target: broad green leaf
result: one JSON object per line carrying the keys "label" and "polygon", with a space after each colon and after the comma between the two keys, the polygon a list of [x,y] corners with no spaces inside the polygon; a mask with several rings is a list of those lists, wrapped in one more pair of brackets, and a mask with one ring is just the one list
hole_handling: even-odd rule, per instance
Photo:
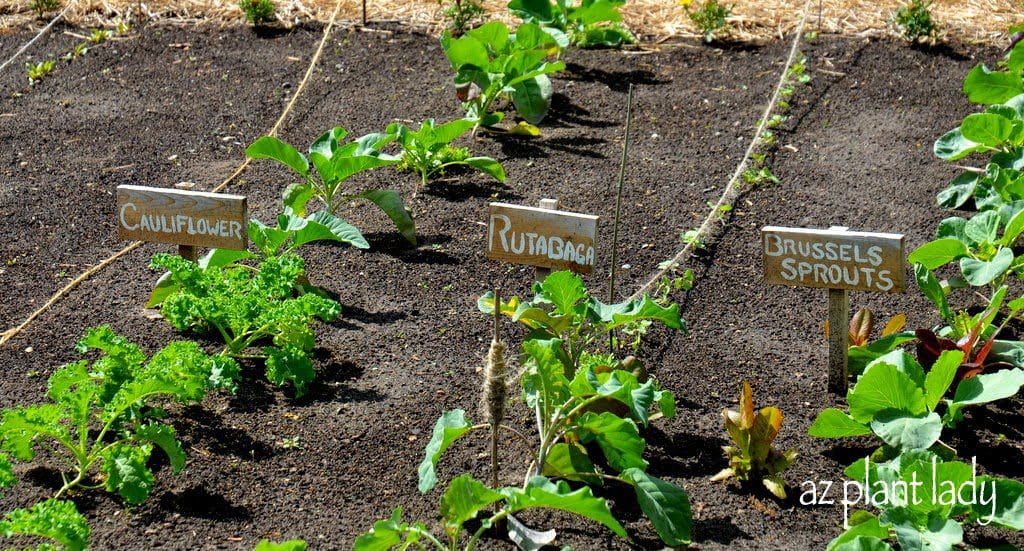
{"label": "broad green leaf", "polygon": [[985,65],[977,65],[969,73],[965,79],[963,86],[963,90],[972,103],[989,105],[1003,103],[1024,92],[1024,82],[1019,74],[1013,74],[996,71],[990,71]]}
{"label": "broad green leaf", "polygon": [[876,362],[889,364],[895,367],[901,372],[906,375],[919,387],[923,387],[925,380],[925,374],[922,367],[912,355],[901,349],[897,349],[879,357]]}
{"label": "broad green leaf", "polygon": [[573,314],[577,304],[588,296],[581,278],[577,275],[569,271],[557,271],[547,276],[541,283],[540,287],[543,298],[554,305],[556,314]]}
{"label": "broad green leaf", "polygon": [[848,393],[847,399],[851,417],[861,423],[869,423],[878,412],[888,409],[902,410],[914,415],[926,413],[926,408],[923,391],[910,377],[891,364],[877,361],[868,366],[856,384]]}
{"label": "broad green leaf", "polygon": [[886,509],[882,514],[880,521],[890,523],[902,551],[950,551],[963,542],[963,530],[959,523],[954,520],[935,516],[930,517],[925,525],[916,524],[910,515],[902,508]]}
{"label": "broad green leaf", "polygon": [[434,129],[434,144],[449,144],[473,128],[475,122],[465,119],[458,119],[442,124]]}
{"label": "broad green leaf", "polygon": [[554,21],[553,9],[550,0],[513,0],[508,3],[508,8],[513,14],[527,22],[550,23]]}
{"label": "broad green leaf", "polygon": [[621,472],[629,468],[646,469],[647,463],[642,456],[645,445],[644,439],[640,437],[636,426],[632,420],[621,418],[609,412],[598,414],[588,412],[582,416],[575,425],[575,430],[581,437],[584,442],[596,441],[602,450],[609,465],[617,471]]}
{"label": "broad green leaf", "polygon": [[266,256],[275,255],[288,239],[291,236],[289,232],[274,228],[265,225],[257,219],[252,219],[249,224],[248,229],[248,234],[250,239],[257,248]]}
{"label": "broad green leaf", "polygon": [[551,448],[546,457],[544,466],[541,474],[550,478],[559,478],[578,481],[591,485],[603,485],[603,479],[596,475],[596,470],[585,451],[575,444],[560,442]]}
{"label": "broad green leaf", "polygon": [[504,495],[490,489],[467,473],[452,480],[440,501],[440,512],[446,524],[455,531],[461,530],[462,525],[469,520],[474,519],[479,512],[494,503],[503,499]]}
{"label": "broad green leaf", "polygon": [[845,548],[852,550],[873,550],[877,548],[869,546],[869,540],[878,540],[878,543],[884,546],[876,549],[890,549],[887,545],[881,542],[881,540],[889,537],[888,529],[882,526],[876,517],[867,512],[868,520],[852,525],[849,529],[833,540],[827,546],[826,551],[834,551],[838,549],[844,549],[844,545],[859,539],[860,542]]}
{"label": "broad green leaf", "polygon": [[437,485],[437,478],[435,468],[441,456],[457,439],[468,431],[471,425],[465,418],[465,412],[460,409],[444,412],[435,425],[431,439],[428,443],[425,450],[425,456],[418,469],[419,479],[419,490],[425,494]]}
{"label": "broad green leaf", "polygon": [[[937,515],[946,518],[958,516],[968,511],[968,506],[960,499],[949,492],[960,489],[973,478],[972,466],[961,461],[943,461],[930,451],[916,450],[902,453],[898,458],[900,479],[907,482],[909,488],[913,488],[912,493],[901,505],[918,518],[917,524],[924,524],[929,515]],[[915,480],[919,483],[916,487],[910,486]]]}
{"label": "broad green leaf", "polygon": [[960,128],[957,128],[948,132],[939,138],[935,143],[933,149],[933,153],[939,158],[948,161],[957,161],[975,152],[989,150],[985,146],[978,144],[967,139],[962,135]]}
{"label": "broad green leaf", "polygon": [[[469,30],[466,34],[476,39],[488,47],[495,53],[504,51],[508,45],[509,35],[509,29],[504,23],[497,21],[492,21],[473,29]],[[473,63],[481,68],[486,65],[486,61],[483,63]]]}
{"label": "broad green leaf", "polygon": [[967,219],[959,217],[951,217],[943,219],[940,223],[936,231],[936,237],[941,239],[952,237],[966,244],[970,241],[966,235],[966,231]]}
{"label": "broad green leaf", "polygon": [[347,243],[357,248],[366,249],[370,246],[359,229],[336,216],[324,211],[320,211],[313,215],[305,227],[294,234],[292,248],[311,242],[325,240]]}
{"label": "broad green leaf", "polygon": [[157,423],[149,423],[139,426],[136,432],[136,437],[139,441],[148,442],[156,445],[167,454],[174,474],[179,473],[184,467],[186,460],[186,456],[183,448],[181,444],[178,440],[173,426]]}
{"label": "broad green leaf", "polygon": [[997,148],[1010,141],[1014,134],[1014,127],[1012,121],[1000,115],[992,113],[975,113],[969,115],[962,121],[960,129],[963,136],[970,141],[990,147]]}
{"label": "broad green leaf", "polygon": [[887,335],[865,346],[852,346],[848,348],[848,365],[849,371],[852,375],[859,376],[868,364],[882,356],[891,352],[904,343],[917,339],[913,332],[901,332]]}
{"label": "broad green leaf", "polygon": [[[337,172],[333,158],[316,151],[309,153],[311,163],[322,181],[322,185],[329,189],[335,187],[336,183],[345,179],[338,177]],[[303,207],[303,209],[291,209],[294,210],[304,210],[305,204],[297,203],[305,197],[297,196],[294,204]],[[289,208],[292,203],[285,203],[285,208]],[[340,154],[338,156],[339,161],[345,156]]]}
{"label": "broad green leaf", "polygon": [[[893,548],[887,543],[878,537],[874,536],[869,536],[859,535],[834,546],[830,545],[827,551],[893,551]],[[888,529],[883,529],[886,533],[888,537]]]}
{"label": "broad green leaf", "polygon": [[315,196],[316,192],[313,186],[305,184],[290,184],[285,190],[282,195],[285,214],[293,214],[300,217],[306,217],[306,207],[309,201]]}
{"label": "broad green leaf", "polygon": [[621,537],[626,537],[626,531],[612,515],[605,500],[594,497],[589,486],[573,491],[565,481],[552,482],[543,477],[536,476],[531,478],[525,488],[504,488],[500,490],[507,498],[507,509],[514,513],[526,509],[541,508],[563,510],[599,522]]}
{"label": "broad green leaf", "polygon": [[[351,177],[362,172],[385,166],[395,165],[401,163],[401,158],[382,154],[365,154],[343,155],[340,150],[331,161],[330,165],[333,173],[331,178],[324,177],[325,183],[328,187],[337,186]],[[355,141],[348,145],[356,145]]]}
{"label": "broad green leaf", "polygon": [[532,329],[542,329],[552,335],[550,336],[556,336],[569,329],[572,325],[573,319],[573,315],[557,315],[553,316],[541,308],[535,307],[530,307],[528,303],[521,303],[512,316],[513,321],[519,322]]}
{"label": "broad green leaf", "polygon": [[347,130],[339,126],[331,129],[319,136],[310,146],[309,151],[310,155],[317,153],[326,159],[330,159],[338,148],[340,143],[346,138],[348,134]]}
{"label": "broad green leaf", "polygon": [[154,481],[153,474],[146,465],[152,449],[149,445],[133,446],[122,443],[115,443],[104,452],[101,469],[106,475],[105,488],[110,492],[117,492],[128,504],[138,504],[145,500],[151,492]]}
{"label": "broad green leaf", "polygon": [[1010,397],[1016,394],[1024,383],[1024,370],[1017,368],[1005,369],[992,373],[984,373],[964,380],[957,386],[951,406],[959,408],[965,406],[982,404]]}
{"label": "broad green leaf", "polygon": [[622,17],[615,5],[607,0],[596,0],[591,3],[585,2],[578,8],[573,11],[569,19],[578,21],[584,25],[593,25],[598,23],[611,22],[618,22],[622,20]]}
{"label": "broad green leaf", "polygon": [[506,181],[506,175],[503,166],[497,161],[489,157],[471,157],[462,162],[483,172],[502,183]]}
{"label": "broad green leaf", "polygon": [[1005,362],[1015,367],[1024,368],[1024,342],[1018,341],[995,340],[988,358],[992,362],[1000,361]]}
{"label": "broad green leaf", "polygon": [[975,245],[983,243],[995,243],[998,238],[998,230],[1000,222],[998,213],[993,211],[986,211],[977,214],[966,222],[964,226],[964,235]]}
{"label": "broad green leaf", "polygon": [[1024,232],[1024,210],[1021,210],[1012,217],[1007,225],[1002,238],[998,243],[1004,246],[1013,246],[1015,242],[1022,232]]}
{"label": "broad green leaf", "polygon": [[1011,249],[1007,248],[1003,248],[989,261],[983,261],[972,258],[962,258],[960,261],[960,267],[965,279],[973,286],[983,286],[988,284],[1007,272],[1014,259],[1014,255]]}
{"label": "broad green leaf", "polygon": [[246,148],[246,155],[251,158],[256,159],[270,158],[284,164],[303,176],[309,176],[309,164],[307,159],[292,146],[272,136],[264,136]]}
{"label": "broad green leaf", "polygon": [[394,223],[403,237],[412,244],[416,245],[416,233],[415,224],[412,217],[405,207],[401,197],[397,192],[390,190],[367,190],[355,195],[355,197],[363,198],[377,205]]}
{"label": "broad green leaf", "polygon": [[553,89],[549,78],[542,74],[515,84],[511,96],[514,106],[521,117],[531,124],[538,124],[543,120],[549,110]]}
{"label": "broad green leaf", "polygon": [[633,484],[640,507],[651,521],[664,543],[672,547],[691,544],[691,511],[688,496],[682,488],[650,475],[637,468],[632,468],[622,472],[622,477]]}
{"label": "broad green leaf", "polygon": [[389,551],[393,548],[403,543],[403,538],[408,538],[403,548],[407,549],[419,540],[419,536],[416,532],[417,527],[410,527],[401,520],[402,508],[398,507],[393,512],[391,518],[377,521],[369,532],[362,534],[354,541],[353,551]]}
{"label": "broad green leaf", "polygon": [[[154,308],[162,304],[164,300],[176,293],[181,289],[180,283],[172,277],[171,272],[166,272],[161,275],[150,294],[144,308]],[[221,249],[212,249],[215,251]]]}
{"label": "broad green leaf", "polygon": [[471,65],[480,68],[487,67],[489,60],[488,52],[484,44],[479,40],[472,36],[464,36],[459,38],[450,40],[444,47],[444,51],[450,62],[453,68],[457,70],[466,65]]}
{"label": "broad green leaf", "polygon": [[666,307],[660,305],[645,294],[638,300],[633,300],[610,305],[602,303],[596,299],[592,301],[592,307],[597,316],[605,325],[604,329],[609,330],[635,321],[647,319],[658,321],[673,329],[685,329],[685,323],[680,316],[678,304],[672,304]]}
{"label": "broad green leaf", "polygon": [[954,378],[958,369],[964,358],[963,352],[958,350],[949,350],[941,353],[927,374],[924,383],[926,404],[929,411],[934,411],[936,407],[948,389]]}
{"label": "broad green leaf", "polygon": [[924,266],[929,270],[933,270],[961,257],[966,256],[969,252],[966,245],[957,239],[953,238],[942,238],[923,244],[908,255],[908,261],[913,264],[920,264]]}
{"label": "broad green leaf", "polygon": [[978,478],[977,488],[980,493],[980,501],[972,506],[972,518],[977,519],[979,523],[991,524],[1018,531],[1024,530],[1024,484],[1016,480],[983,476]]}
{"label": "broad green leaf", "polygon": [[523,342],[522,347],[527,357],[526,370],[522,378],[522,384],[527,403],[530,408],[540,407],[545,418],[553,412],[556,407],[565,403],[571,398],[570,383],[566,376],[566,367],[562,360],[562,341],[558,339],[531,339]]}
{"label": "broad green leaf", "polygon": [[834,408],[825,408],[815,419],[808,431],[809,436],[824,438],[836,438],[858,436],[871,434],[871,428],[864,424],[857,421],[841,410]]}
{"label": "broad green leaf", "polygon": [[952,319],[953,315],[948,303],[945,292],[937,279],[931,271],[921,264],[914,264],[915,278],[923,294],[938,308],[943,319],[948,321]]}
{"label": "broad green leaf", "polygon": [[902,411],[889,409],[881,411],[876,414],[870,424],[872,431],[887,444],[899,450],[927,449],[935,443],[940,436],[943,425],[941,419],[938,414],[932,412],[925,415],[911,416]]}
{"label": "broad green leaf", "polygon": [[968,172],[966,172],[956,177],[945,189],[939,192],[937,196],[937,201],[940,207],[951,209],[957,209],[964,205],[974,194],[979,181],[979,175]]}
{"label": "broad green leaf", "polygon": [[30,509],[16,509],[6,514],[0,525],[0,532],[6,537],[18,535],[42,537],[60,543],[66,551],[82,551],[87,548],[91,530],[85,517],[80,514],[73,502],[51,499],[36,503]]}
{"label": "broad green leaf", "polygon": [[244,260],[254,259],[257,256],[247,250],[235,250],[215,248],[209,251],[198,259],[198,266],[203,269],[210,267],[222,267],[234,264]]}

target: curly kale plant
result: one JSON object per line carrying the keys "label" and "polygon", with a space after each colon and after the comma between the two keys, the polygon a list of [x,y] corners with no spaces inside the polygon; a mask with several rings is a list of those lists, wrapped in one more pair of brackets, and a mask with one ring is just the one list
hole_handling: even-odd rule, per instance
{"label": "curly kale plant", "polygon": [[20,461],[32,461],[38,449],[54,450],[56,457],[68,467],[62,474],[64,485],[56,492],[55,499],[81,485],[98,470],[103,488],[119,494],[127,503],[140,503],[150,494],[155,478],[147,464],[154,446],[161,448],[168,456],[175,474],[184,467],[185,455],[172,426],[157,421],[156,408],[170,402],[195,403],[213,388],[233,389],[238,368],[232,359],[206,356],[195,342],[173,342],[152,356],[148,362],[140,348],[106,326],[89,330],[77,346],[77,351],[99,350],[103,354],[93,362],[82,360],[62,367],[50,377],[48,395],[52,403],[14,408],[4,411],[0,423],[0,442],[4,450]]}
{"label": "curly kale plant", "polygon": [[153,257],[152,267],[167,269],[179,289],[163,301],[161,312],[170,324],[179,331],[192,330],[219,335],[225,342],[224,355],[236,358],[264,359],[267,379],[280,387],[290,381],[295,387],[297,396],[304,394],[307,384],[315,378],[312,362],[307,353],[315,347],[315,334],[310,325],[314,317],[329,322],[340,314],[340,304],[315,293],[298,295],[300,280],[305,274],[303,258],[293,254],[266,257],[257,268],[242,264],[203,267],[175,255],[159,254]]}

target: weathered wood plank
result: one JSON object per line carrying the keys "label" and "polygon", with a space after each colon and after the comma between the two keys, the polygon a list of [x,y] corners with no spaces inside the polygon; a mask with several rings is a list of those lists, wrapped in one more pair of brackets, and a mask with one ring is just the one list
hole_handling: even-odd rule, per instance
{"label": "weathered wood plank", "polygon": [[566,269],[581,273],[590,273],[595,265],[597,222],[597,216],[500,203],[489,203],[489,216],[487,258],[513,263],[549,268],[557,270]]}
{"label": "weathered wood plank", "polygon": [[765,226],[761,231],[765,281],[772,284],[879,292],[901,292],[905,289],[904,248],[904,236],[900,234],[861,232],[831,229],[827,230]]}
{"label": "weathered wood plank", "polygon": [[247,247],[248,240],[247,229],[248,225],[247,198],[242,196],[126,185],[117,186],[117,208],[118,234],[123,239],[139,240],[191,246],[243,250]]}

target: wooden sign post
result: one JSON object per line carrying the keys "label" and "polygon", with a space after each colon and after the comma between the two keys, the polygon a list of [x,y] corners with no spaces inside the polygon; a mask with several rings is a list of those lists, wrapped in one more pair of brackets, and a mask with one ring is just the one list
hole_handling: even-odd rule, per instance
{"label": "wooden sign post", "polygon": [[542,208],[526,207],[502,203],[490,203],[489,212],[487,258],[518,264],[530,265],[538,268],[537,278],[544,276],[542,270],[567,269],[580,273],[590,273],[595,266],[597,216],[588,215],[549,209],[557,207],[557,200],[547,199],[541,201]]}
{"label": "wooden sign post", "polygon": [[203,247],[245,250],[248,243],[248,218],[246,197],[242,196],[125,185],[117,186],[117,207],[118,233],[121,238],[126,239],[178,244],[181,257],[196,261],[196,247]]}
{"label": "wooden sign post", "polygon": [[832,227],[827,230],[765,226],[761,231],[765,282],[772,284],[822,288],[827,288],[829,295],[829,390],[840,395],[846,392],[848,379],[847,362],[847,332],[843,330],[848,325],[849,315],[848,291],[901,292],[905,289],[904,252],[904,236],[900,234],[853,232],[844,227]]}

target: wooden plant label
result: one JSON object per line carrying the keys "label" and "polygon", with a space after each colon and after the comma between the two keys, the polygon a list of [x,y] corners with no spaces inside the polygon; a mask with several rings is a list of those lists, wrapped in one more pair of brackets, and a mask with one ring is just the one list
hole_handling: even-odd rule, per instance
{"label": "wooden plant label", "polygon": [[905,287],[904,254],[904,236],[900,234],[853,232],[844,227],[833,227],[826,230],[767,226],[761,229],[763,259],[765,279],[768,283],[829,289],[829,391],[839,395],[845,394],[848,386],[848,338],[846,329],[849,321],[848,291],[902,292]]}
{"label": "wooden plant label", "polygon": [[118,235],[124,239],[169,243],[187,246],[244,250],[247,246],[247,236],[248,218],[246,197],[242,196],[126,185],[117,186],[117,201]]}
{"label": "wooden plant label", "polygon": [[489,214],[487,258],[513,263],[553,269],[567,269],[581,273],[589,273],[594,269],[597,225],[597,216],[500,203],[489,203]]}
{"label": "wooden plant label", "polygon": [[767,226],[761,229],[765,281],[772,284],[878,292],[901,292],[905,289],[904,250],[904,236],[899,234],[857,232],[835,229],[824,230]]}

